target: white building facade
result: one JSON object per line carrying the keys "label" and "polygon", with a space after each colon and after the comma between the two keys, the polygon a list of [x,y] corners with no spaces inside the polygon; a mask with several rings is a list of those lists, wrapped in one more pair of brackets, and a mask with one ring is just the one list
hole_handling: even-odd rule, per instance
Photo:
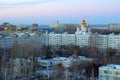
{"label": "white building facade", "polygon": [[79,25],[77,28],[75,34],[68,34],[66,33],[64,34],[65,33],[61,34],[52,33],[46,35],[48,36],[47,39],[48,40],[47,43],[48,45],[52,45],[56,46],[57,44],[57,46],[64,45],[77,45],[81,47],[89,46],[94,45],[94,47],[96,47],[102,52],[106,52],[109,46],[110,47],[111,47],[117,50],[118,53],[120,53],[120,35],[110,34],[109,35],[97,34],[98,33],[91,34],[90,30],[90,26],[89,23],[87,27],[86,24],[85,20],[84,20],[80,23],[82,24],[81,28]]}
{"label": "white building facade", "polygon": [[120,50],[120,34],[116,35],[115,34],[112,34],[108,35],[108,47],[110,47],[116,49],[119,54]]}

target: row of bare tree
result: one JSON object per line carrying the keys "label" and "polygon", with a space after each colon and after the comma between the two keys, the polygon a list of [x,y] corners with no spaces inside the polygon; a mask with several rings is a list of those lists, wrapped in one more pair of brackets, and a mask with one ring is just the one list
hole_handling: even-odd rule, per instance
{"label": "row of bare tree", "polygon": [[[31,41],[24,44],[19,44],[17,40],[15,40],[13,45],[11,49],[10,47],[11,52],[10,56],[11,55],[10,59],[12,60],[12,65],[8,65],[11,66],[13,66],[13,60],[16,58],[20,58],[31,59],[34,65],[35,63],[36,61],[35,62],[35,57],[42,56],[42,55],[46,55],[49,58],[54,56],[52,55],[66,56],[66,55],[68,56],[74,54],[74,58],[77,58],[77,55],[81,55],[95,59],[98,63],[94,63],[96,64],[103,65],[105,65],[109,63],[114,63],[119,64],[120,62],[120,56],[117,56],[116,53],[116,49],[110,48],[108,48],[108,55],[106,56],[100,53],[99,49],[96,47],[90,47],[92,48],[84,47],[84,48],[74,45],[67,45],[69,46],[63,45],[58,47],[58,49],[55,49],[51,46],[49,45],[45,46],[47,45],[43,45],[39,42],[35,41]],[[7,62],[6,62],[2,56],[1,55],[0,62],[1,63],[0,66],[1,69],[0,70],[4,67],[6,67]],[[87,71],[87,68],[91,68],[90,70],[94,68],[90,67],[91,64],[92,66],[95,64],[91,63],[86,63],[85,62],[84,67]],[[35,65],[33,67],[34,71],[33,69],[34,72],[36,68],[36,65]],[[11,71],[10,73],[11,75],[13,71]],[[99,63],[100,61],[102,63]],[[23,73],[26,74],[26,73],[27,72]],[[96,69],[95,67],[94,69]],[[0,72],[1,74],[1,70]],[[97,68],[98,70],[98,67]]]}

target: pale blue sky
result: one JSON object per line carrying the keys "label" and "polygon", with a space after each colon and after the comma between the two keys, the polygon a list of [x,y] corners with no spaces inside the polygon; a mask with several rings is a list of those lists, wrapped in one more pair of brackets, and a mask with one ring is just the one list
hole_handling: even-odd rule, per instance
{"label": "pale blue sky", "polygon": [[43,24],[48,24],[52,21],[55,20],[59,20],[61,24],[62,23],[79,23],[82,19],[86,19],[89,23],[94,24],[101,24],[116,23],[120,23],[120,0],[4,0],[0,1],[0,23],[5,22],[10,22],[14,24],[21,24],[19,23],[28,24],[36,23]]}

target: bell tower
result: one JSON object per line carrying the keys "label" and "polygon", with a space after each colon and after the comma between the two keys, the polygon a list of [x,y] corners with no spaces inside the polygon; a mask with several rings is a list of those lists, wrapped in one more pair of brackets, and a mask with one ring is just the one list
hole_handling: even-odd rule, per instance
{"label": "bell tower", "polygon": [[84,34],[86,34],[87,29],[86,26],[86,21],[84,20],[82,20],[81,25],[81,32]]}

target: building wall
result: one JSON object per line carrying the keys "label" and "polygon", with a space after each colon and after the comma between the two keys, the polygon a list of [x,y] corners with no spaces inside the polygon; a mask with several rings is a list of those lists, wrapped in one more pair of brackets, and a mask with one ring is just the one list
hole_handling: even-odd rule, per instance
{"label": "building wall", "polygon": [[97,35],[91,34],[57,34],[53,33],[55,34],[47,34],[49,35],[48,40],[48,44],[51,45],[59,45],[57,46],[62,45],[71,45],[69,44],[73,45],[77,45],[81,47],[89,46],[91,45],[89,44],[94,45],[102,52],[107,52],[107,48],[110,47],[111,47],[117,50],[118,53],[120,53],[120,49],[119,51],[120,47],[120,35],[108,34],[110,35],[95,34]]}
{"label": "building wall", "polygon": [[76,34],[76,38],[75,42],[76,40],[76,45],[81,46],[79,47],[89,46],[89,41],[90,35],[86,34],[81,35],[83,34]]}
{"label": "building wall", "polygon": [[98,34],[97,37],[96,42],[96,46],[101,52],[106,53],[107,52],[108,44],[108,35],[104,35]]}
{"label": "building wall", "polygon": [[62,38],[61,36],[62,40],[62,45],[71,45],[69,44],[75,45],[75,35],[73,34],[68,34],[70,35],[66,34],[62,34]]}
{"label": "building wall", "polygon": [[117,50],[118,53],[120,53],[120,34],[118,35],[117,35],[112,34],[108,35],[108,44],[109,42],[108,47],[111,47]]}
{"label": "building wall", "polygon": [[97,42],[96,46],[99,48],[103,48],[106,49],[108,44],[107,45],[108,41],[108,36],[106,35],[101,35],[99,34],[97,38]]}
{"label": "building wall", "polygon": [[62,39],[62,35],[60,34],[48,34],[48,44],[51,45],[62,45],[62,41],[61,43]]}
{"label": "building wall", "polygon": [[109,24],[108,27],[109,30],[112,31],[119,31],[120,29],[120,24]]}

